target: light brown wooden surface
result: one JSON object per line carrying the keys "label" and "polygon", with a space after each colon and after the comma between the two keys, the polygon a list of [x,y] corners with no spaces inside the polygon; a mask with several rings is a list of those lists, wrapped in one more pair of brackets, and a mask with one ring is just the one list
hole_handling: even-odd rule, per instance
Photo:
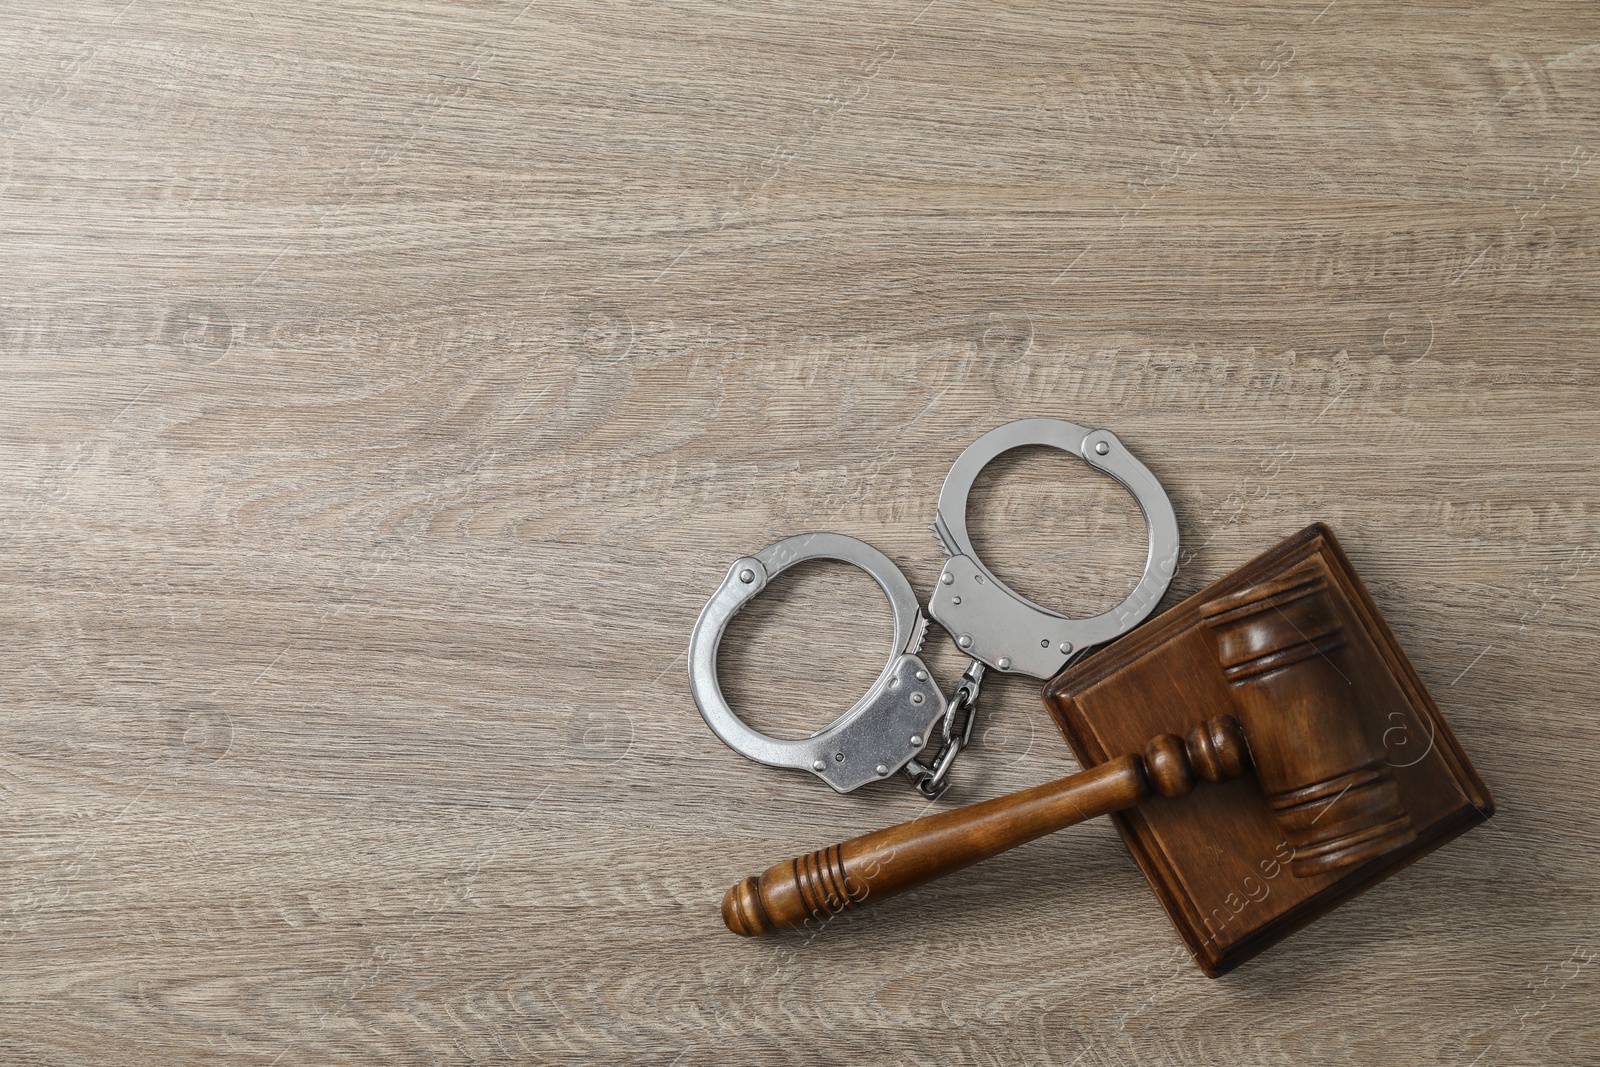
{"label": "light brown wooden surface", "polygon": [[[1600,12],[1591,4],[1044,5],[977,3],[620,6],[541,2],[204,4],[171,0],[33,5],[11,2],[0,30],[0,449],[0,709],[0,1058],[15,1063],[633,1062],[666,1064],[1593,1063],[1600,1059],[1595,798],[1597,334],[1600,306]],[[914,816],[923,806],[898,782],[847,795],[741,760],[708,734],[687,696],[683,652],[692,619],[731,559],[801,529],[838,529],[882,547],[924,591],[940,564],[926,525],[948,464],[982,429],[1030,414],[1113,428],[1169,488],[1187,547],[1175,600],[1315,518],[1331,522],[1501,805],[1497,818],[1222,980],[1195,970],[1110,825],[1084,825],[837,924],[809,943],[734,938],[717,915],[723,888],[783,857]],[[730,632],[722,675],[735,705],[772,731],[815,728],[849,703],[883,663],[888,617],[866,577],[816,566],[761,600]],[[996,465],[973,502],[981,550],[1027,594],[1080,613],[1121,599],[1144,551],[1132,502],[1063,457],[1022,455]],[[997,679],[952,801],[991,797],[1073,769],[1031,682]],[[937,636],[929,654],[946,679],[961,665]]]}

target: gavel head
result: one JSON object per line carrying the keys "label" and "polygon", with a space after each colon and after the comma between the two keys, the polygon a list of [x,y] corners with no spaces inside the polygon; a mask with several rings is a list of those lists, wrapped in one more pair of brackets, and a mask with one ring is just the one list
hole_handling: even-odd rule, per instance
{"label": "gavel head", "polygon": [[1380,721],[1365,704],[1360,665],[1351,651],[1325,564],[1315,557],[1274,579],[1202,606],[1201,615],[1212,633],[1261,788],[1293,854],[1289,868],[1300,877],[1360,864],[1406,846],[1416,838],[1412,821],[1401,805],[1394,777],[1384,758]]}

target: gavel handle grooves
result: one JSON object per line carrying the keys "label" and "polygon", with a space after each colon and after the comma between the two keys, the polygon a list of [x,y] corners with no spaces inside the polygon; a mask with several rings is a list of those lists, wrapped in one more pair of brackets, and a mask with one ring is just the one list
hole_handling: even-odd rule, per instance
{"label": "gavel handle grooves", "polygon": [[774,865],[759,877],[748,877],[730,889],[721,904],[727,928],[746,937],[820,924],[841,912],[885,899],[1071,825],[1140,804],[1155,795],[1180,796],[1192,789],[1197,776],[1216,782],[1239,776],[1249,765],[1237,721],[1224,715],[1194,728],[1187,740],[1168,734],[1152,739],[1143,756],[1126,755],[1052,782],[970,806],[950,810],[877,831]]}

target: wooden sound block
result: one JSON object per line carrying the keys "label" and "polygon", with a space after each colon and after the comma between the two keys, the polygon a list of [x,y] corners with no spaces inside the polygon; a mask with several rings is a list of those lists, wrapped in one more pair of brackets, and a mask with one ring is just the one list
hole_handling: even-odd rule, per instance
{"label": "wooden sound block", "polygon": [[1255,775],[1200,789],[1178,800],[1156,799],[1111,817],[1195,959],[1206,975],[1216,977],[1492,815],[1493,801],[1328,526],[1314,524],[1051,681],[1044,700],[1084,769],[1142,750],[1149,738],[1165,733],[1182,734],[1200,721],[1235,712],[1235,700],[1201,610],[1242,591],[1283,579],[1290,572],[1323,576],[1349,648],[1340,655],[1345,669],[1328,672],[1335,685],[1352,685],[1368,733],[1380,743],[1416,838],[1367,862],[1328,872],[1311,871],[1275,821]]}

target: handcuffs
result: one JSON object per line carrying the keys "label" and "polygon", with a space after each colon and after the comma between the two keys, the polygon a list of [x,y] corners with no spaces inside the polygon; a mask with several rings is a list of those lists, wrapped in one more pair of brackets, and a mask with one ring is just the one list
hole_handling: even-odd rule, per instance
{"label": "handcuffs", "polygon": [[[927,614],[939,623],[971,662],[947,700],[920,655],[928,622],[909,581],[887,556],[858,539],[833,532],[794,535],[735,562],[702,611],[691,633],[688,666],[691,693],[704,720],[720,740],[746,757],[771,766],[810,771],[841,794],[903,770],[922,795],[934,800],[945,792],[953,760],[971,742],[978,696],[986,669],[1050,679],[1090,649],[1127,633],[1149,616],[1165,592],[1176,569],[1179,541],[1175,512],[1161,484],[1108,429],[1090,429],[1058,419],[1034,418],[1007,423],[982,435],[958,456],[939,494],[934,531],[949,557],[928,602]],[[1121,604],[1093,618],[1073,619],[1040,607],[1009,588],[975,556],[966,525],[968,495],[979,472],[1003,452],[1030,445],[1044,445],[1078,456],[1131,491],[1146,518],[1149,552],[1138,584]],[[849,710],[808,738],[783,740],[760,733],[741,720],[726,703],[717,678],[717,653],[728,622],[779,574],[801,561],[822,558],[846,561],[869,573],[888,598],[895,625],[890,658],[868,691]]]}

